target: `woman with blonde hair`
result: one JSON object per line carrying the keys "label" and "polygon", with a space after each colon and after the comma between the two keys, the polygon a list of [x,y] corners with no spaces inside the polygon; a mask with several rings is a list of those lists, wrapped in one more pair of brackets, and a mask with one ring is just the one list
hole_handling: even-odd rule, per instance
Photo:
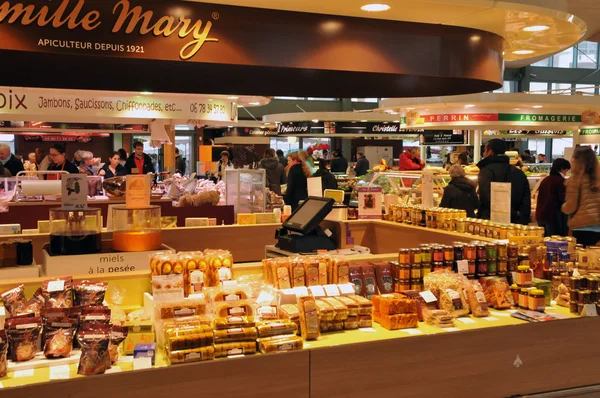
{"label": "woman with blonde hair", "polygon": [[571,164],[571,176],[566,183],[566,199],[561,211],[569,216],[569,226],[578,243],[588,246],[596,245],[600,238],[600,178],[598,160],[594,151],[589,147],[577,147],[574,152]]}
{"label": "woman with blonde hair", "polygon": [[296,210],[301,200],[305,200],[308,196],[307,183],[307,178],[311,177],[310,169],[306,163],[302,160],[297,152],[293,152],[288,155],[288,166],[285,168],[288,175],[287,189],[284,198],[285,203],[292,207],[292,211]]}

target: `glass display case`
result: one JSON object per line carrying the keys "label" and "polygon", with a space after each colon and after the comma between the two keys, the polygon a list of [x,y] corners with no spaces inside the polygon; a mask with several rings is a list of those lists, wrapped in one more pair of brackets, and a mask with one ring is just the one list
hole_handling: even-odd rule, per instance
{"label": "glass display case", "polygon": [[[382,187],[384,195],[395,195],[399,197],[398,202],[404,204],[421,204],[422,200],[421,180],[422,176],[422,172],[401,171],[392,171],[388,172],[376,172],[368,183],[370,185],[377,185]],[[448,174],[434,173],[433,178],[433,196],[434,206],[438,206],[442,197],[444,188],[446,187],[450,178]]]}
{"label": "glass display case", "polygon": [[254,170],[248,169],[225,169],[224,179],[226,188],[226,205],[234,205],[234,212],[237,214],[244,213],[260,213],[265,212],[266,206],[266,173],[264,169],[258,169]]}

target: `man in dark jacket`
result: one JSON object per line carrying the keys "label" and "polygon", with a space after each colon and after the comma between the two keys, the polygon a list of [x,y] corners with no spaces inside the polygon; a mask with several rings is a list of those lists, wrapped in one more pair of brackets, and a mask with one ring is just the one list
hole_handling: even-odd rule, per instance
{"label": "man in dark jacket", "polygon": [[11,153],[11,147],[7,144],[0,144],[0,161],[4,166],[4,168],[10,172],[12,176],[16,176],[18,172],[23,171],[24,169],[23,163]]}
{"label": "man in dark jacket", "polygon": [[125,164],[126,174],[143,174],[154,173],[155,169],[151,159],[148,155],[143,152],[143,142],[136,141],[133,146],[134,147],[134,151],[127,160]]}
{"label": "man in dark jacket", "polygon": [[281,163],[284,168],[287,167],[288,164],[287,157],[286,157],[281,149],[278,149],[276,152],[278,158],[280,163]]}
{"label": "man in dark jacket", "polygon": [[319,166],[318,170],[314,173],[313,177],[321,177],[322,190],[323,194],[326,189],[334,190],[338,190],[338,185],[337,181],[335,177],[327,168],[327,164],[325,160],[321,159],[318,166]]}
{"label": "man in dark jacket", "polygon": [[465,177],[465,171],[461,165],[452,165],[449,171],[451,178],[449,185],[445,188],[440,206],[444,208],[461,209],[467,211],[467,216],[471,218],[475,217],[475,210],[477,210],[479,206],[479,202],[476,191],[476,184]]}
{"label": "man in dark jacket", "polygon": [[281,185],[287,183],[287,178],[284,166],[280,162],[275,152],[271,147],[265,151],[265,157],[259,162],[259,167],[266,170],[266,185],[270,190],[278,195],[281,195]]}
{"label": "man in dark jacket", "polygon": [[185,175],[186,167],[186,163],[184,159],[180,154],[179,150],[176,146],[175,151],[175,156],[176,154],[175,161],[175,167],[176,171],[180,173],[181,175]]}
{"label": "man in dark jacket", "polygon": [[331,172],[334,173],[346,173],[348,168],[348,162],[342,155],[341,151],[336,149],[333,153],[334,157],[331,161],[330,166]]}
{"label": "man in dark jacket", "polygon": [[483,219],[490,219],[491,193],[491,182],[511,183],[511,223],[528,225],[531,219],[531,200],[529,183],[524,173],[515,167],[510,165],[509,158],[505,156],[506,145],[503,139],[492,139],[486,144],[484,155],[484,159],[477,164],[480,170],[478,181],[479,181],[479,192],[480,202],[478,218]]}
{"label": "man in dark jacket", "polygon": [[357,175],[359,177],[367,174],[370,166],[369,162],[366,158],[362,152],[357,152],[357,162],[354,169],[356,173],[356,177]]}

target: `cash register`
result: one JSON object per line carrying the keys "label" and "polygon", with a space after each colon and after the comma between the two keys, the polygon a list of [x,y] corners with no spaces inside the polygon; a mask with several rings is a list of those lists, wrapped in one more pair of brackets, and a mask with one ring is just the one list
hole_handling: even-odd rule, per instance
{"label": "cash register", "polygon": [[332,231],[322,229],[320,224],[331,211],[335,202],[332,198],[308,197],[282,225],[282,227],[275,233],[278,240],[277,248],[294,253],[310,253],[319,250],[333,250],[337,249],[337,245],[332,235]]}

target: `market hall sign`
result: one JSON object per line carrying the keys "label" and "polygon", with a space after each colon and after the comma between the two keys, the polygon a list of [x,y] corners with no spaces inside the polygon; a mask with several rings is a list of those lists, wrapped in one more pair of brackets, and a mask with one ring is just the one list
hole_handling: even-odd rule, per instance
{"label": "market hall sign", "polygon": [[397,134],[401,133],[401,127],[400,123],[369,122],[335,122],[335,134],[357,134],[361,135],[368,134]]}
{"label": "market hall sign", "polygon": [[427,130],[421,133],[421,137],[420,140],[422,145],[437,145],[448,144],[461,145],[465,143],[465,139],[464,134],[462,130]]}
{"label": "market hall sign", "polygon": [[579,134],[582,136],[591,136],[600,135],[600,128],[594,128],[592,129],[581,129]]}
{"label": "market hall sign", "polygon": [[568,123],[580,123],[582,120],[581,115],[572,115],[550,114],[498,114],[498,121],[517,122],[545,122]]}
{"label": "market hall sign", "polygon": [[534,135],[532,136],[539,135],[567,135],[567,131],[562,130],[508,130],[504,131],[501,131],[501,133],[511,135]]}

